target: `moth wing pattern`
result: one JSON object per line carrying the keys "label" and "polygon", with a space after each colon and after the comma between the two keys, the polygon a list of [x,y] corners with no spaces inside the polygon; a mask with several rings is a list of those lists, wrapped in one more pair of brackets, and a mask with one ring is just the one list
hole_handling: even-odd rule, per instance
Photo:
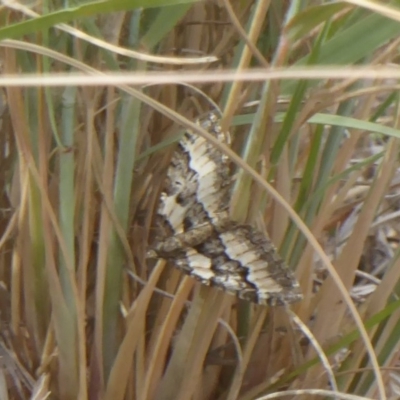
{"label": "moth wing pattern", "polygon": [[287,267],[270,240],[252,227],[231,221],[227,222],[216,227],[210,224],[206,224],[183,233],[167,238],[155,246],[156,253],[163,258],[169,260],[176,267],[208,286],[215,286],[237,296],[242,299],[265,305],[282,305],[299,301],[302,297],[300,288],[293,274]]}
{"label": "moth wing pattern", "polygon": [[[276,306],[297,302],[302,298],[300,288],[292,272],[288,269],[269,238],[251,226],[238,223],[229,219],[229,200],[232,184],[230,162],[224,154],[200,135],[188,130],[179,142],[168,169],[157,213],[157,223],[164,235],[157,240],[152,249],[156,255],[169,261],[176,267],[206,285],[217,287],[240,298],[259,304]],[[210,114],[196,123],[223,142],[229,145],[229,135],[222,132],[216,114]]]}
{"label": "moth wing pattern", "polygon": [[[167,225],[173,233],[180,233],[194,225],[210,219],[215,219],[223,212],[227,212],[229,206],[230,174],[230,161],[210,143],[205,139],[191,131],[187,130],[179,142],[168,169],[158,209],[158,225]],[[223,142],[229,143],[229,137],[222,133],[216,115],[210,114],[204,118],[197,120],[197,124],[214,135]],[[207,208],[202,206],[207,203]]]}

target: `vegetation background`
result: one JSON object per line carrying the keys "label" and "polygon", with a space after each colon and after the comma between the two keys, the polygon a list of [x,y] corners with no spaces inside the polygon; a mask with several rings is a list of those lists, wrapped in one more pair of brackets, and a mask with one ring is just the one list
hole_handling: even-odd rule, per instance
{"label": "vegetation background", "polygon": [[[57,1],[20,2],[7,0],[0,5],[1,92],[0,177],[0,281],[1,340],[0,399],[206,400],[291,398],[400,399],[399,348],[400,313],[399,288],[399,90],[400,1],[246,0],[163,0]],[[174,143],[198,114],[217,107],[222,110],[222,124],[233,136],[233,149],[240,157],[231,205],[233,217],[267,231],[301,284],[304,300],[288,309],[254,306],[197,283],[161,261],[154,265],[145,259],[148,247],[154,238],[153,218],[163,178]]]}

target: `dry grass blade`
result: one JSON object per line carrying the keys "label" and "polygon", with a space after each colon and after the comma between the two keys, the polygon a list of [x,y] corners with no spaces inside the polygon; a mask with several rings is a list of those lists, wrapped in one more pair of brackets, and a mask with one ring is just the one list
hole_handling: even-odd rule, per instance
{"label": "dry grass blade", "polygon": [[[163,64],[178,65],[189,65],[194,64],[209,63],[217,61],[216,57],[211,56],[191,58],[173,57],[165,57],[138,52],[133,50],[120,47],[101,39],[92,36],[80,30],[65,24],[57,24],[55,27],[66,33],[103,49],[122,56],[128,57],[146,62],[151,62]],[[9,1],[3,1],[3,4],[13,10],[21,12],[25,15],[35,18],[41,15],[20,3]]]}
{"label": "dry grass blade", "polygon": [[126,317],[127,321],[127,325],[125,337],[120,346],[119,351],[109,377],[107,384],[107,390],[105,396],[105,400],[122,400],[125,394],[129,373],[129,368],[132,363],[132,359],[136,346],[144,328],[145,316],[150,299],[155,286],[162,272],[163,268],[162,262],[160,262],[153,272],[147,284],[129,311]]}
{"label": "dry grass blade", "polygon": [[265,396],[260,397],[255,400],[263,400],[278,399],[288,395],[299,396],[303,395],[310,396],[318,396],[331,398],[335,399],[352,400],[373,400],[370,398],[350,394],[331,391],[319,389],[310,389],[306,390],[293,390],[282,393],[276,393]]}

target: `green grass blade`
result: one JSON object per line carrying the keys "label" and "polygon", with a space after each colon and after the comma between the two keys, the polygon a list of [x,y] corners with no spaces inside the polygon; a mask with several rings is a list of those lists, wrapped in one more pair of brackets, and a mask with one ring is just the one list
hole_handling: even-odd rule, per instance
{"label": "green grass blade", "polygon": [[19,38],[24,35],[50,28],[61,23],[66,23],[78,19],[106,13],[134,10],[141,7],[146,8],[168,6],[179,4],[193,3],[199,0],[109,0],[105,1],[98,1],[87,3],[83,5],[60,10],[37,18],[7,26],[0,29],[0,40],[10,38]]}

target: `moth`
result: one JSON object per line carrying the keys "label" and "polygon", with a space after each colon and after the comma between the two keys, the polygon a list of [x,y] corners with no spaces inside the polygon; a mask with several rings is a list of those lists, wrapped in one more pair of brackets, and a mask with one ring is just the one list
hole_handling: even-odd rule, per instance
{"label": "moth", "polygon": [[[251,226],[233,221],[229,215],[229,203],[232,187],[231,163],[227,156],[205,139],[194,132],[187,130],[178,144],[170,163],[162,190],[156,218],[160,234],[152,248],[152,253],[157,257],[166,259],[176,267],[206,285],[215,286],[242,299],[265,305],[282,305],[299,301],[302,297],[299,286],[292,272],[288,269],[269,238]],[[222,132],[217,114],[210,113],[195,122],[223,143],[230,145],[229,134]]]}

